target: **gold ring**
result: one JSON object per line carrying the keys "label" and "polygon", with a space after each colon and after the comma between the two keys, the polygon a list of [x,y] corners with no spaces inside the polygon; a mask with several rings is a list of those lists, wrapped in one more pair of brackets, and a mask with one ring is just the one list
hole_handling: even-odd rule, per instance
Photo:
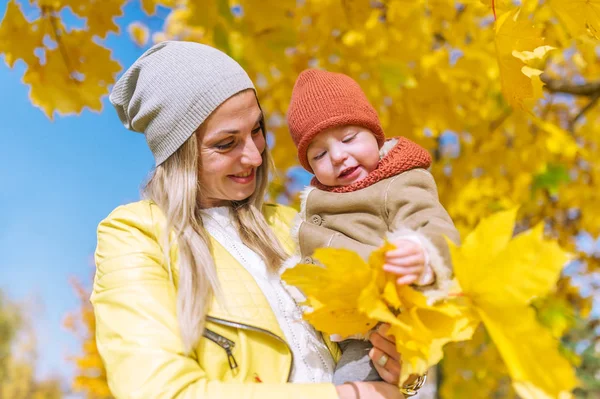
{"label": "gold ring", "polygon": [[380,367],[385,367],[389,359],[389,357],[385,354],[383,354],[377,361],[378,365],[382,366]]}

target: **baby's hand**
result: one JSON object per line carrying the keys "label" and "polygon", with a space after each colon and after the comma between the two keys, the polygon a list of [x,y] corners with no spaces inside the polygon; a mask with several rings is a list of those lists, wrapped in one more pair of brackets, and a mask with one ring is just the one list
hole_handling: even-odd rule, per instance
{"label": "baby's hand", "polygon": [[398,248],[391,250],[386,253],[386,262],[383,267],[385,271],[395,274],[400,277],[396,281],[397,285],[406,285],[410,284],[425,285],[431,284],[435,280],[435,275],[430,266],[426,264],[426,255],[421,245],[410,240],[402,239],[390,242]]}

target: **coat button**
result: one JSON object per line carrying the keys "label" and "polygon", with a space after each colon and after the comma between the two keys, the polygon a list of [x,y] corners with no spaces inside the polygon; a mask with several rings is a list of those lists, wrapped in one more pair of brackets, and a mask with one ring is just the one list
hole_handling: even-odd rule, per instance
{"label": "coat button", "polygon": [[309,256],[307,256],[303,258],[302,263],[305,264],[312,264],[313,262],[312,258]]}
{"label": "coat button", "polygon": [[311,222],[316,225],[320,226],[322,223],[322,218],[318,215],[313,215],[311,218]]}

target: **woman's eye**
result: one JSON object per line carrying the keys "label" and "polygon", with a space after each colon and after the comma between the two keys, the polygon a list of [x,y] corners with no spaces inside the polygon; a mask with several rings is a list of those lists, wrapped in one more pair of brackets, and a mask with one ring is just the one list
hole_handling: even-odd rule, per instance
{"label": "woman's eye", "polygon": [[215,145],[215,149],[216,148],[220,150],[224,150],[229,148],[233,145],[234,141],[233,140],[228,142],[222,143]]}
{"label": "woman's eye", "polygon": [[258,127],[252,130],[252,134],[256,134],[262,131],[262,127],[260,126],[258,126]]}
{"label": "woman's eye", "polygon": [[356,136],[356,134],[354,134],[352,135],[347,137],[342,140],[342,142],[347,143],[352,141]]}
{"label": "woman's eye", "polygon": [[322,158],[326,153],[326,151],[324,151],[318,154],[314,157],[313,156],[313,160],[318,160]]}

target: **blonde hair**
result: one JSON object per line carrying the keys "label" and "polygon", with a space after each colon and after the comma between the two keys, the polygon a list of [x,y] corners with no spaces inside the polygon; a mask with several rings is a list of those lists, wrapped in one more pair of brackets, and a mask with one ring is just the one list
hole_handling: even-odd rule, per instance
{"label": "blonde hair", "polygon": [[[213,258],[210,238],[203,226],[200,212],[203,195],[199,182],[200,167],[198,130],[172,155],[154,170],[143,190],[144,197],[155,202],[165,214],[167,222],[164,233],[164,237],[169,237],[170,232],[174,232],[179,253],[179,285],[177,305],[178,320],[185,353],[191,353],[202,335],[206,318],[212,298],[216,293],[217,300],[222,295]],[[253,195],[243,201],[231,202],[236,227],[244,244],[256,252],[265,262],[269,269],[277,271],[287,254],[268,225],[262,213],[262,209],[272,162],[267,148],[262,152],[262,163],[256,171],[257,184]],[[168,263],[171,244],[168,238],[163,245]],[[265,135],[265,129],[261,122],[262,131]]]}

